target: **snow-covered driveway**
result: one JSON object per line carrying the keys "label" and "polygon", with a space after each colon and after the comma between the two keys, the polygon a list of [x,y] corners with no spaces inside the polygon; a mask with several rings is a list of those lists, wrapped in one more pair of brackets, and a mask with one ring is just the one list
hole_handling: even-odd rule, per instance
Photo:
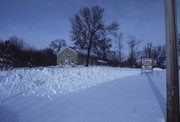
{"label": "snow-covered driveway", "polygon": [[110,82],[106,82],[90,88],[81,90],[78,92],[74,92],[61,95],[56,97],[51,100],[47,97],[37,96],[32,94],[27,96],[19,95],[13,98],[8,100],[0,105],[0,119],[4,121],[1,122],[164,122],[165,114],[165,71],[155,71],[153,75],[150,74],[146,75],[131,76],[118,79],[114,80]]}

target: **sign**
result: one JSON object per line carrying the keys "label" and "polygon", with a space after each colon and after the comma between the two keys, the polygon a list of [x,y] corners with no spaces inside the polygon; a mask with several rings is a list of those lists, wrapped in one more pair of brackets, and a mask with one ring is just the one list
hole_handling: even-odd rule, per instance
{"label": "sign", "polygon": [[145,72],[151,72],[152,74],[153,70],[153,58],[142,58],[142,63],[141,74]]}

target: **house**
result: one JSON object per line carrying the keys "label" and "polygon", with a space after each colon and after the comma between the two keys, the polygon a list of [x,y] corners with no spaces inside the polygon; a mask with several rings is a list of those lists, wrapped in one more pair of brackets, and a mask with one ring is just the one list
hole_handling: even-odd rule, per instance
{"label": "house", "polygon": [[[87,50],[83,50],[75,49],[71,47],[63,47],[57,54],[57,65],[61,66],[68,65],[84,65],[86,64]],[[90,55],[89,60],[89,64],[92,65],[96,65],[97,63],[98,56],[95,54],[91,52]]]}

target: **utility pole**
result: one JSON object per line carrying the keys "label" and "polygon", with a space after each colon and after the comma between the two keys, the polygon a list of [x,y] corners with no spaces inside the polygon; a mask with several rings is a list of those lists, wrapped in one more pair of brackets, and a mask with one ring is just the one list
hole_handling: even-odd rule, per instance
{"label": "utility pole", "polygon": [[177,47],[176,42],[177,40],[176,35],[177,37],[177,32],[176,13],[176,0],[165,0],[165,13],[166,31],[166,50],[167,64],[166,71],[167,89],[167,116],[166,121],[169,122],[180,122],[179,117],[179,96],[178,71],[178,66],[177,51]]}

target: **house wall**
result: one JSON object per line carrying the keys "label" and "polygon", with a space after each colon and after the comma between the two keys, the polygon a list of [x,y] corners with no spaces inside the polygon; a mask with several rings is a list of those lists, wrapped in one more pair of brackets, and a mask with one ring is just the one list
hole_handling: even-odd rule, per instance
{"label": "house wall", "polygon": [[65,48],[64,50],[60,51],[57,55],[57,65],[63,66],[64,65],[77,65],[78,63],[78,61],[77,52],[76,52],[69,48]]}
{"label": "house wall", "polygon": [[[82,55],[78,53],[72,49],[67,47],[67,48],[62,49],[57,55],[57,65],[63,66],[66,65],[85,65],[86,63],[86,56],[84,55]],[[96,65],[97,63],[97,57],[94,57],[90,56],[89,60],[89,64],[92,65]]]}

